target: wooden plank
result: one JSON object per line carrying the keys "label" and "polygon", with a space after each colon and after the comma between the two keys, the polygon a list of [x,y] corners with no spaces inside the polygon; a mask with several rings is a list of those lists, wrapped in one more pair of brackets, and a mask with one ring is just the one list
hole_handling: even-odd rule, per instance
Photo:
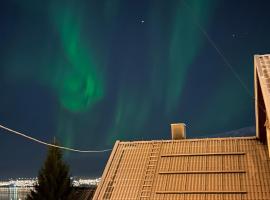
{"label": "wooden plank", "polygon": [[217,153],[197,153],[193,154],[195,153],[191,154],[193,153],[189,154],[190,153],[186,154],[164,154],[160,156],[162,157],[173,157],[188,156],[212,156],[221,155],[219,156],[226,155],[244,155],[247,153],[243,152],[219,152]]}
{"label": "wooden plank", "polygon": [[246,191],[156,191],[156,194],[245,194],[248,192]]}
{"label": "wooden plank", "polygon": [[217,170],[213,171],[160,171],[159,174],[208,174],[223,173],[246,173],[246,171],[244,170],[228,170],[224,171]]}

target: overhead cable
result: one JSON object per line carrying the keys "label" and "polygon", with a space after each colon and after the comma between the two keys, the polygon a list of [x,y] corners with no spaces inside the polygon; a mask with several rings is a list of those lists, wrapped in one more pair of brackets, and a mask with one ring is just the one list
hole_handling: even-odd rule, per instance
{"label": "overhead cable", "polygon": [[57,148],[74,152],[85,153],[101,153],[110,151],[113,149],[96,150],[82,150],[66,147],[58,145],[45,142],[41,140],[35,138],[28,135],[14,130],[5,126],[1,125],[0,124],[0,128],[5,130],[16,135],[23,137],[27,139],[35,142],[41,144],[48,146]]}
{"label": "overhead cable", "polygon": [[[255,101],[256,101],[255,97],[254,96],[240,76],[234,68],[233,66],[222,52],[220,48],[218,47],[214,41],[207,32],[204,28],[199,22],[199,21],[196,17],[191,6],[184,0],[183,1],[184,5],[194,14],[192,15],[195,23],[203,34],[207,40],[210,44],[212,46],[222,59],[225,64],[226,67],[230,69],[230,70],[234,76],[238,81],[249,96]],[[264,112],[266,112],[263,105],[261,105],[258,101],[258,107]]]}

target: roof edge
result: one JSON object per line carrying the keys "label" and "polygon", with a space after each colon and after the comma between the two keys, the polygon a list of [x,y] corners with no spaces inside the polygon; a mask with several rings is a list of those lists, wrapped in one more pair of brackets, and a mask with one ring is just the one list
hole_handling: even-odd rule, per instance
{"label": "roof edge", "polygon": [[100,192],[102,188],[103,184],[108,172],[116,152],[117,152],[117,149],[120,142],[118,139],[117,141],[116,141],[111,154],[107,163],[106,162],[106,166],[103,172],[100,183],[99,183],[97,188],[93,197],[93,199],[98,199],[99,197]]}
{"label": "roof edge", "polygon": [[214,138],[196,138],[180,140],[154,140],[140,141],[142,140],[136,141],[118,141],[121,143],[144,143],[161,142],[187,142],[194,141],[211,140],[232,140],[245,139],[249,139],[247,140],[252,139],[250,140],[258,139],[258,137],[256,136],[243,136],[241,137],[222,137],[218,138],[220,137]]}

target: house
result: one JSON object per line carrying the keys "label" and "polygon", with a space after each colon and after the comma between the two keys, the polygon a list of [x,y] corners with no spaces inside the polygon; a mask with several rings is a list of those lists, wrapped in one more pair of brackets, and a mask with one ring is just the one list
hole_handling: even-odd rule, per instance
{"label": "house", "polygon": [[270,55],[255,55],[254,60],[255,99],[256,117],[256,136],[248,137],[215,138],[193,139],[185,139],[185,127],[181,124],[172,124],[172,140],[134,141],[130,142],[120,141],[116,141],[114,147],[102,176],[101,181],[94,195],[94,199],[121,200],[146,200],[150,199],[161,200],[231,200],[244,200],[248,199],[257,200],[270,199],[270,161],[269,154],[270,130],[268,121],[270,114]]}

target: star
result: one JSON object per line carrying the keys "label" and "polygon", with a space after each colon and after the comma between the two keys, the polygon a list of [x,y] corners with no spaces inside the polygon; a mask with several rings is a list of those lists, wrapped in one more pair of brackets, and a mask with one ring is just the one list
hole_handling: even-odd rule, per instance
{"label": "star", "polygon": [[145,21],[143,20],[141,20],[142,25]]}

